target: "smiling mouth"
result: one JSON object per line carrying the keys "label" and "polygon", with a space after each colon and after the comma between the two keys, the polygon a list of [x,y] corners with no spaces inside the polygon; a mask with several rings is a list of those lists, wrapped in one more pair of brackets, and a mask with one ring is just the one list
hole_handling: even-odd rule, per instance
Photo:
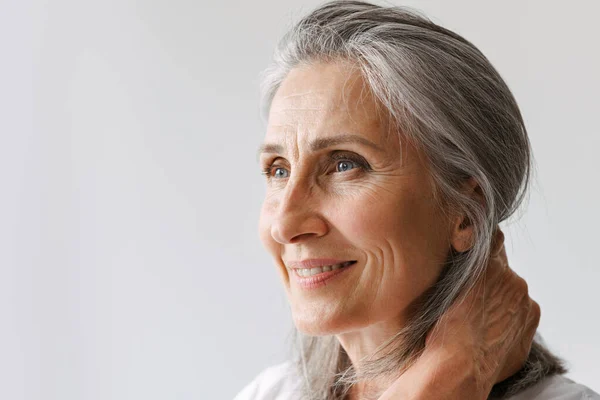
{"label": "smiling mouth", "polygon": [[331,265],[326,265],[318,267],[308,268],[296,268],[295,270],[297,274],[303,277],[307,277],[320,274],[326,272],[334,271],[340,269],[347,267],[356,263],[357,261],[353,260],[345,262]]}

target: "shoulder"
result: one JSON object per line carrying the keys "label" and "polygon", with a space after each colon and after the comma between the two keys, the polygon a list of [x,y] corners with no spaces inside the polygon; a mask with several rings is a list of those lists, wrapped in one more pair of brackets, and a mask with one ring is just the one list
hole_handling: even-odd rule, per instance
{"label": "shoulder", "polygon": [[[299,400],[301,396],[301,378],[297,375],[292,361],[288,361],[266,368],[261,372],[237,394],[234,400]],[[505,400],[600,400],[600,395],[584,385],[577,383],[562,375],[554,375],[545,378],[533,386],[514,396],[508,398]]]}
{"label": "shoulder", "polygon": [[269,367],[260,372],[257,376],[238,393],[234,400],[293,400],[300,399],[301,381],[300,377],[296,373],[292,361],[285,362]]}
{"label": "shoulder", "polygon": [[554,375],[545,378],[536,384],[520,393],[507,399],[508,400],[600,400],[600,395],[584,385],[577,383],[562,375]]}

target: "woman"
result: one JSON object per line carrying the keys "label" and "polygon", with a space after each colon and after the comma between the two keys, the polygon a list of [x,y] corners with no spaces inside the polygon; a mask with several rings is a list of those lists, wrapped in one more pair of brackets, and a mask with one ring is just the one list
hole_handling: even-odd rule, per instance
{"label": "woman", "polygon": [[600,399],[596,393],[561,376],[566,371],[559,360],[533,337],[539,321],[539,306],[528,297],[526,283],[508,268],[498,224],[514,213],[526,191],[530,170],[530,147],[520,111],[508,87],[485,57],[467,40],[403,8],[385,8],[358,1],[326,3],[301,20],[280,42],[273,65],[265,73],[264,88],[268,127],[259,158],[268,183],[259,226],[261,239],[275,261],[289,299],[298,334],[298,360],[267,369],[245,388],[235,399],[489,399]]}

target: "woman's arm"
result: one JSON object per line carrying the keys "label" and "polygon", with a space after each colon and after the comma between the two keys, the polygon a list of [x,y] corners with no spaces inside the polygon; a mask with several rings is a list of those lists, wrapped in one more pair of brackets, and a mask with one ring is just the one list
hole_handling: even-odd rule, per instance
{"label": "woman's arm", "polygon": [[498,231],[493,248],[490,262],[484,274],[464,300],[453,305],[429,334],[421,356],[378,400],[413,400],[436,399],[444,400],[487,399],[493,385],[516,373],[526,361],[540,317],[540,307],[529,296],[526,282],[509,268],[504,247],[504,235]]}

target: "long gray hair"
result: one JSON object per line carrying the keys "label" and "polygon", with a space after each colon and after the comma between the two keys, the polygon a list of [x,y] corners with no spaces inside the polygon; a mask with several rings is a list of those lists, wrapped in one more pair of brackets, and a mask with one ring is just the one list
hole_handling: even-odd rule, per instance
{"label": "long gray hair", "polygon": [[[419,298],[408,324],[385,343],[371,356],[361,361],[360,370],[353,365],[335,336],[307,336],[295,330],[298,373],[304,377],[305,398],[313,400],[344,399],[352,385],[360,381],[393,375],[409,366],[422,352],[426,335],[459,295],[468,291],[487,265],[493,235],[499,223],[511,216],[523,201],[531,174],[531,151],[526,129],[518,106],[509,88],[488,60],[474,45],[455,33],[437,25],[416,11],[401,7],[384,7],[360,1],[332,1],[321,6],[303,18],[283,37],[274,54],[274,63],[263,73],[263,115],[266,119],[274,95],[289,71],[295,67],[316,62],[334,62],[340,60],[350,63],[360,70],[385,114],[385,118],[399,138],[416,144],[426,156],[440,205],[448,212],[460,212],[473,227],[474,235],[472,249],[459,253],[450,248],[444,270],[435,284]],[[533,384],[548,375],[565,372],[562,362],[548,351],[537,336],[525,366],[509,379],[494,386],[492,397],[511,395]],[[479,185],[484,202],[476,201],[462,190],[465,179],[474,178]]]}

